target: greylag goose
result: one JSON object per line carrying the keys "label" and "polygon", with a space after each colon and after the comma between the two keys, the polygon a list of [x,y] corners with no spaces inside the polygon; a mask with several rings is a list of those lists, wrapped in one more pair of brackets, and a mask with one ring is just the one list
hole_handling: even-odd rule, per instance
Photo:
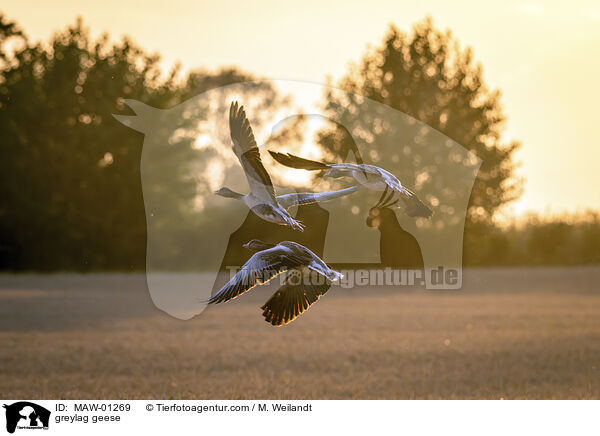
{"label": "greylag goose", "polygon": [[[256,252],[243,266],[228,283],[208,300],[209,305],[228,301],[237,297],[258,285],[266,283],[283,272],[288,272],[283,285],[261,308],[266,321],[275,326],[280,326],[291,322],[308,308],[329,290],[332,281],[343,278],[342,274],[329,268],[317,255],[303,245],[294,242],[284,241],[277,244],[270,244],[254,239],[242,246]],[[312,270],[322,277],[318,284],[307,283],[306,274]]]}
{"label": "greylag goose", "polygon": [[421,201],[415,193],[402,186],[401,182],[391,173],[379,167],[373,165],[345,163],[339,164],[329,164],[306,159],[290,154],[268,151],[275,160],[284,165],[292,168],[308,170],[327,170],[323,177],[330,177],[334,178],[345,177],[352,177],[363,187],[374,190],[383,191],[380,201],[391,191],[399,197],[403,204],[405,213],[411,217],[419,217],[430,218],[433,214],[432,210]]}
{"label": "greylag goose", "polygon": [[241,164],[249,184],[250,192],[245,195],[235,192],[225,186],[214,192],[220,196],[240,200],[258,216],[266,221],[291,227],[296,230],[303,231],[304,225],[289,215],[287,209],[295,205],[301,205],[332,200],[352,193],[359,189],[359,185],[335,191],[320,193],[296,193],[277,196],[269,175],[262,163],[259,149],[256,142],[249,122],[242,106],[238,106],[238,102],[233,102],[230,107],[229,118],[230,134],[234,145],[233,149]]}

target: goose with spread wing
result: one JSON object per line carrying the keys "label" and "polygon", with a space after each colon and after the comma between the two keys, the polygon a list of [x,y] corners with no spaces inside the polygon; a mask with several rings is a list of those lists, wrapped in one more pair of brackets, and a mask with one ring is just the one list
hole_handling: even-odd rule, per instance
{"label": "goose with spread wing", "polygon": [[[243,245],[256,253],[248,260],[229,282],[208,300],[209,305],[228,301],[237,297],[258,285],[266,283],[282,273],[287,271],[284,285],[261,307],[265,320],[275,326],[281,326],[294,320],[329,290],[332,281],[343,278],[342,274],[329,268],[319,257],[306,247],[295,242],[285,241],[275,244],[267,243],[254,239]],[[314,283],[309,283],[306,274],[312,271],[321,276],[321,280],[314,280]]]}
{"label": "goose with spread wing", "polygon": [[290,216],[287,209],[293,206],[328,201],[356,192],[361,187],[358,185],[335,191],[320,193],[298,193],[276,196],[275,190],[269,175],[263,165],[258,147],[251,127],[244,110],[243,106],[239,106],[237,102],[233,102],[230,107],[229,118],[230,133],[234,152],[238,158],[245,173],[251,191],[245,195],[235,192],[225,186],[214,193],[220,196],[240,200],[258,216],[266,221],[291,227],[296,230],[303,231],[304,225]]}
{"label": "goose with spread wing", "polygon": [[345,163],[337,164],[329,164],[306,159],[290,154],[269,151],[272,157],[281,164],[288,167],[313,171],[320,170],[324,170],[328,171],[322,176],[335,178],[344,177],[351,177],[363,187],[374,190],[383,191],[380,201],[384,198],[391,192],[398,196],[402,203],[405,213],[411,217],[419,217],[430,218],[433,214],[432,210],[420,200],[416,194],[403,186],[397,177],[382,168],[373,165]]}

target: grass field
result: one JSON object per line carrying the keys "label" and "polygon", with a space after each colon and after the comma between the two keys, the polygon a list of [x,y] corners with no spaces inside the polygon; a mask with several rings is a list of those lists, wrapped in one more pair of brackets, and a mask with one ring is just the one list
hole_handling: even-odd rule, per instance
{"label": "grass field", "polygon": [[238,399],[431,399],[600,398],[600,267],[503,269],[467,270],[463,291],[394,290],[377,288],[333,289],[295,322],[279,329],[264,323],[259,306],[268,298],[265,290],[253,292],[229,303],[212,307],[190,321],[175,320],[154,307],[147,293],[144,275],[0,275],[0,397],[5,399],[76,398],[105,399],[155,398]]}

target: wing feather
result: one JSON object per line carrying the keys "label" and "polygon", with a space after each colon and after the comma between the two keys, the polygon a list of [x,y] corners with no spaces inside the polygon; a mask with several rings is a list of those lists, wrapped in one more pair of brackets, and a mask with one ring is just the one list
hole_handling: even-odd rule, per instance
{"label": "wing feather", "polygon": [[233,102],[230,107],[229,120],[231,138],[234,144],[233,149],[241,164],[247,178],[251,192],[259,198],[271,204],[276,202],[275,197],[275,191],[269,175],[263,165],[258,147],[251,127],[249,121],[246,116],[243,106],[238,106],[238,102]]}
{"label": "wing feather", "polygon": [[324,163],[302,158],[291,154],[287,154],[271,151],[269,151],[272,157],[278,162],[285,166],[298,169],[313,170],[324,170],[329,168],[330,166]]}
{"label": "wing feather", "polygon": [[289,275],[286,279],[286,283],[261,307],[265,320],[275,326],[280,326],[288,323],[292,321],[305,311],[323,295],[329,290],[331,283],[327,280],[322,284],[308,284],[304,283],[294,284],[290,283],[290,278],[294,275]]}
{"label": "wing feather", "polygon": [[302,265],[302,259],[293,256],[289,256],[286,250],[282,247],[276,246],[276,247],[256,253],[251,257],[227,284],[211,297],[208,301],[209,305],[229,301],[248,291],[258,285],[266,283],[284,271],[298,267]]}
{"label": "wing feather", "polygon": [[351,187],[339,190],[319,193],[296,193],[277,196],[277,200],[282,207],[287,209],[288,208],[297,205],[304,205],[329,201],[351,194],[357,191],[360,187],[358,184]]}
{"label": "wing feather", "polygon": [[409,190],[405,190],[408,192],[408,196],[401,196],[400,198],[405,208],[405,212],[408,216],[413,217],[421,217],[429,219],[433,216],[433,211],[424,203],[420,199],[416,194]]}

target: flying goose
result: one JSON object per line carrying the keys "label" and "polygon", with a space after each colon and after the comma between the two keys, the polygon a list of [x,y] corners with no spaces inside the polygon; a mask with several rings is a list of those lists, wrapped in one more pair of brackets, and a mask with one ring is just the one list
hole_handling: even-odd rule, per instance
{"label": "flying goose", "polygon": [[[266,283],[283,272],[288,272],[282,287],[261,307],[265,320],[275,326],[280,326],[291,322],[308,308],[329,290],[332,281],[343,278],[342,274],[329,268],[319,257],[306,247],[295,242],[285,241],[275,244],[267,243],[254,239],[242,246],[256,253],[248,260],[229,282],[208,300],[209,305],[229,301],[248,291],[258,285]],[[313,271],[323,277],[318,284],[306,283],[305,273]]]}
{"label": "flying goose", "polygon": [[301,205],[332,200],[352,193],[359,189],[358,185],[335,191],[320,193],[299,193],[276,196],[270,177],[262,163],[259,150],[253,134],[252,129],[242,106],[238,106],[238,102],[233,102],[230,107],[229,118],[230,134],[234,145],[233,150],[240,162],[248,180],[250,191],[247,195],[240,194],[226,187],[221,188],[214,193],[220,196],[241,200],[258,216],[266,221],[291,227],[296,230],[303,231],[304,225],[289,215],[287,209],[295,205]]}
{"label": "flying goose", "polygon": [[293,168],[308,170],[327,170],[323,177],[331,177],[335,178],[344,177],[352,177],[363,187],[374,190],[383,191],[380,201],[386,197],[390,190],[399,197],[403,204],[405,213],[411,217],[421,217],[430,218],[433,214],[432,210],[421,201],[415,193],[402,186],[401,182],[391,173],[379,167],[373,165],[345,163],[339,164],[328,164],[306,159],[290,154],[269,151],[272,157],[281,164]]}

